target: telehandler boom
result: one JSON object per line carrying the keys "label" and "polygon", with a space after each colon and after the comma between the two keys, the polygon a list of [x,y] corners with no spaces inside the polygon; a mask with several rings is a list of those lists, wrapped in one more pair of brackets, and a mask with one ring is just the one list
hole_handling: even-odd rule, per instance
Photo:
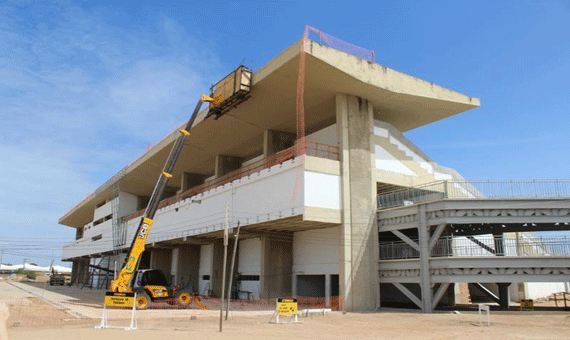
{"label": "telehandler boom", "polygon": [[142,216],[137,230],[134,237],[125,263],[115,279],[110,282],[110,293],[131,293],[136,292],[138,296],[135,302],[138,308],[146,308],[149,302],[156,299],[169,299],[176,298],[176,302],[186,305],[191,302],[191,292],[185,289],[166,287],[166,280],[161,272],[157,270],[140,271],[141,278],[137,278],[136,274],[140,260],[141,255],[145,249],[145,242],[153,224],[153,219],[157,210],[165,189],[172,175],[173,170],[183,148],[186,137],[190,135],[191,128],[204,102],[210,102],[214,99],[202,94],[191,117],[184,129],[179,130],[180,134],[175,141],[161,173],[156,183],[148,204]]}
{"label": "telehandler boom", "polygon": [[154,217],[165,189],[169,181],[186,139],[189,135],[195,120],[204,102],[210,102],[209,110],[205,118],[213,116],[217,119],[250,97],[252,70],[242,65],[212,87],[210,96],[202,95],[199,100],[185,128],[179,130],[180,134],[175,141],[161,173],[156,183],[148,204],[142,216],[132,242],[124,265],[115,279],[110,282],[108,296],[129,294],[136,293],[135,305],[140,309],[146,308],[151,301],[160,300],[167,300],[172,303],[177,303],[183,305],[188,305],[194,300],[201,307],[205,309],[191,289],[184,287],[170,287],[163,273],[156,269],[139,269],[140,258],[145,249],[145,243],[154,221]]}

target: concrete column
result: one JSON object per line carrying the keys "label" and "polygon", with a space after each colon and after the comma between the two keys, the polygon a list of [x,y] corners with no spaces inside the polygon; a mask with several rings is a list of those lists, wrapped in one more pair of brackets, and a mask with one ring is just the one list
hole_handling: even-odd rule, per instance
{"label": "concrete column", "polygon": [[371,136],[373,132],[373,109],[371,104],[365,99],[344,94],[338,94],[335,99],[341,170],[341,200],[342,242],[340,256],[340,292],[344,297],[346,310],[374,310],[379,304],[378,275],[378,244],[376,214],[376,184],[373,180],[372,171],[374,160],[372,149]]}
{"label": "concrete column", "polygon": [[187,284],[192,287],[194,291],[198,291],[199,279],[200,253],[201,246],[197,245],[189,244],[181,247],[179,253],[178,277],[179,283],[185,285]]}
{"label": "concrete column", "polygon": [[217,155],[215,163],[215,176],[220,177],[232,171],[239,169],[241,166],[241,159],[238,157],[226,155]]}
{"label": "concrete column", "polygon": [[[222,282],[223,274],[223,257],[224,251],[223,238],[218,240],[214,241],[213,258],[213,262],[212,271],[210,277],[211,290],[216,297],[221,297]],[[228,256],[226,266],[226,282],[225,286],[228,287],[231,275],[229,271],[231,270],[231,258],[234,245],[235,239],[230,237],[228,240]],[[234,271],[234,273],[237,269],[237,265]],[[226,294],[227,296],[227,289]]]}
{"label": "concrete column", "polygon": [[77,260],[73,260],[72,263],[72,275],[71,273],[72,280],[72,284],[75,284],[77,281],[78,283],[79,271],[79,261]]}
{"label": "concrete column", "polygon": [[82,238],[84,233],[84,227],[80,227],[76,229],[76,237],[75,239],[77,240]]}
{"label": "concrete column", "polygon": [[162,271],[167,278],[169,278],[168,276],[171,271],[172,253],[170,249],[154,249],[151,253],[151,266],[150,268],[154,269],[158,269]]}
{"label": "concrete column", "polygon": [[171,259],[171,269],[170,274],[171,284],[175,286],[180,283],[178,281],[178,276],[179,256],[179,248],[174,248],[173,250],[172,248]]}
{"label": "concrete column", "polygon": [[263,153],[265,158],[280,151],[288,148],[293,146],[295,142],[296,136],[295,134],[286,132],[271,130],[264,130],[264,148]]}
{"label": "concrete column", "polygon": [[214,241],[213,254],[212,269],[210,277],[210,288],[213,294],[218,297],[221,297],[222,278],[223,262],[223,257],[224,247],[222,239],[218,239]]}
{"label": "concrete column", "polygon": [[73,284],[80,285],[80,284],[84,284],[88,277],[89,268],[88,263],[89,265],[89,259],[81,258],[73,261],[72,272],[72,277],[74,280]]}
{"label": "concrete column", "polygon": [[157,268],[155,267],[156,265],[156,258],[155,253],[154,251],[150,251],[150,259],[149,268]]}
{"label": "concrete column", "polygon": [[429,260],[430,255],[429,250],[429,233],[426,218],[426,206],[422,204],[418,206],[418,223],[419,221],[418,229],[420,256],[420,269],[421,283],[422,309],[424,313],[432,313],[432,292],[430,275]]}
{"label": "concrete column", "polygon": [[269,285],[270,279],[269,275],[270,271],[270,241],[269,236],[262,236],[261,239],[260,264],[260,285],[259,289],[260,299],[268,298],[269,294]]}
{"label": "concrete column", "polygon": [[325,303],[326,307],[331,307],[331,276],[330,274],[326,274],[325,277]]}
{"label": "concrete column", "polygon": [[297,296],[297,274],[292,274],[292,296]]}
{"label": "concrete column", "polygon": [[260,272],[260,298],[273,298],[291,295],[292,291],[291,287],[292,279],[292,234],[284,233],[274,238],[267,236],[261,237],[261,256],[260,260],[261,265]]}
{"label": "concrete column", "polygon": [[182,192],[199,185],[204,183],[204,180],[208,177],[207,175],[192,173],[184,173],[181,177],[180,190]]}

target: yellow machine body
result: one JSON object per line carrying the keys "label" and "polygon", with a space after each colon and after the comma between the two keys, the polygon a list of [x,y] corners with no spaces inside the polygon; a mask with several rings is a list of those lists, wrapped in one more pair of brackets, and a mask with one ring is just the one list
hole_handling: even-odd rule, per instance
{"label": "yellow machine body", "polygon": [[133,292],[132,288],[130,285],[134,271],[135,271],[141,255],[145,248],[146,240],[151,228],[152,228],[153,220],[149,218],[143,218],[141,222],[143,226],[137,230],[139,230],[138,234],[134,240],[126,263],[117,276],[117,279],[111,281],[110,286],[110,292],[118,292],[129,293]]}

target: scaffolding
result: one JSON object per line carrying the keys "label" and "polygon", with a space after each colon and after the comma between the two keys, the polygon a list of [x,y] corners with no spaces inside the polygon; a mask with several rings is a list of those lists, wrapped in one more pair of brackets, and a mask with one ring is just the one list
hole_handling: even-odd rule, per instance
{"label": "scaffolding", "polygon": [[114,270],[110,269],[109,266],[111,262],[111,256],[107,255],[102,257],[97,264],[93,264],[89,263],[89,270],[88,275],[86,279],[82,284],[81,288],[88,287],[92,289],[94,288],[99,289],[103,289],[107,287],[111,279],[113,279],[113,274]]}
{"label": "scaffolding", "polygon": [[121,217],[122,213],[121,205],[119,180],[117,180],[112,187],[112,199],[111,203],[112,207],[112,225],[113,247],[113,254],[118,255],[126,245],[126,223],[123,222]]}

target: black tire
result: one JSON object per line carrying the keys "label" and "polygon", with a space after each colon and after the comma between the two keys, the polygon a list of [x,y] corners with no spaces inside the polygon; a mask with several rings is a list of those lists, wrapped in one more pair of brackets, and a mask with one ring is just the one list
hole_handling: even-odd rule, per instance
{"label": "black tire", "polygon": [[135,304],[137,309],[140,310],[142,310],[147,309],[150,304],[151,300],[149,295],[147,293],[141,292],[136,294]]}
{"label": "black tire", "polygon": [[189,290],[185,289],[179,290],[176,294],[175,300],[177,304],[182,306],[186,306],[190,305],[193,299],[192,294]]}

